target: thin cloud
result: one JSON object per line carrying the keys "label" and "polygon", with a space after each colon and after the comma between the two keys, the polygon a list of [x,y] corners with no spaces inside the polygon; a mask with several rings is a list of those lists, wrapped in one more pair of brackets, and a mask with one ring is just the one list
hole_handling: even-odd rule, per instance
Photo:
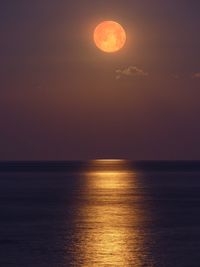
{"label": "thin cloud", "polygon": [[200,76],[200,72],[197,72],[193,74],[192,77],[194,78],[198,78],[199,80]]}
{"label": "thin cloud", "polygon": [[148,76],[148,73],[141,69],[135,66],[130,66],[124,69],[117,69],[116,72],[116,78],[118,81],[121,77],[125,76],[126,77],[143,77]]}
{"label": "thin cloud", "polygon": [[37,91],[37,89],[42,89],[42,84],[35,84],[34,87]]}
{"label": "thin cloud", "polygon": [[173,79],[177,80],[181,78],[180,75],[176,74],[173,74],[172,77]]}

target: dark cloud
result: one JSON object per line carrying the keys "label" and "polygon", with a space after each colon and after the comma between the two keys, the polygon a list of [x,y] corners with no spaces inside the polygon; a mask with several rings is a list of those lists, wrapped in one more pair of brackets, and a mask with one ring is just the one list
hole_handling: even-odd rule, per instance
{"label": "dark cloud", "polygon": [[137,76],[138,78],[138,76],[143,77],[148,76],[148,73],[141,69],[135,66],[130,66],[124,69],[117,69],[116,72],[116,79],[118,80],[122,77],[124,76],[129,77],[133,77]]}

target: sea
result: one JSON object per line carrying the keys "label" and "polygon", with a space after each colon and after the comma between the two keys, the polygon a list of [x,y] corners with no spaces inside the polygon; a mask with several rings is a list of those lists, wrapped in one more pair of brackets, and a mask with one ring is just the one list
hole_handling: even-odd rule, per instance
{"label": "sea", "polygon": [[200,162],[135,162],[124,160],[109,160],[92,160],[85,162],[0,162],[0,267],[97,267],[185,267],[200,267]]}

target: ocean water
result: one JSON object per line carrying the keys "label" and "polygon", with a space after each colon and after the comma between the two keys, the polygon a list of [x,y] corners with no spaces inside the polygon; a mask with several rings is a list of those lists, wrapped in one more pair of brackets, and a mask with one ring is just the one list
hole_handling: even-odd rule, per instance
{"label": "ocean water", "polygon": [[200,171],[187,171],[179,169],[175,171],[158,169],[154,170],[136,169],[127,161],[92,161],[82,167],[75,163],[69,171],[15,172],[0,172],[0,267],[10,266],[23,267],[54,267],[81,266],[88,267],[92,266],[153,267],[200,267]]}

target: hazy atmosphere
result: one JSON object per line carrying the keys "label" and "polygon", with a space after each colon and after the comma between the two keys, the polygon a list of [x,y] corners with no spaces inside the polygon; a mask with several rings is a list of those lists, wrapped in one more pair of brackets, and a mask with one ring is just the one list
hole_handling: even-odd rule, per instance
{"label": "hazy atmosphere", "polygon": [[[200,159],[200,130],[199,121],[200,107],[199,103],[200,95],[200,1],[187,1],[165,1],[156,0],[150,1],[66,1],[62,0],[8,1],[2,0],[0,6],[0,113],[0,148],[0,160],[57,160],[103,158],[124,158],[136,160],[144,159],[151,160],[161,159],[172,160],[184,159],[189,160]],[[119,22],[126,31],[127,40],[124,48],[115,54],[107,54],[97,49],[93,41],[93,32],[99,21],[112,19]]]}

